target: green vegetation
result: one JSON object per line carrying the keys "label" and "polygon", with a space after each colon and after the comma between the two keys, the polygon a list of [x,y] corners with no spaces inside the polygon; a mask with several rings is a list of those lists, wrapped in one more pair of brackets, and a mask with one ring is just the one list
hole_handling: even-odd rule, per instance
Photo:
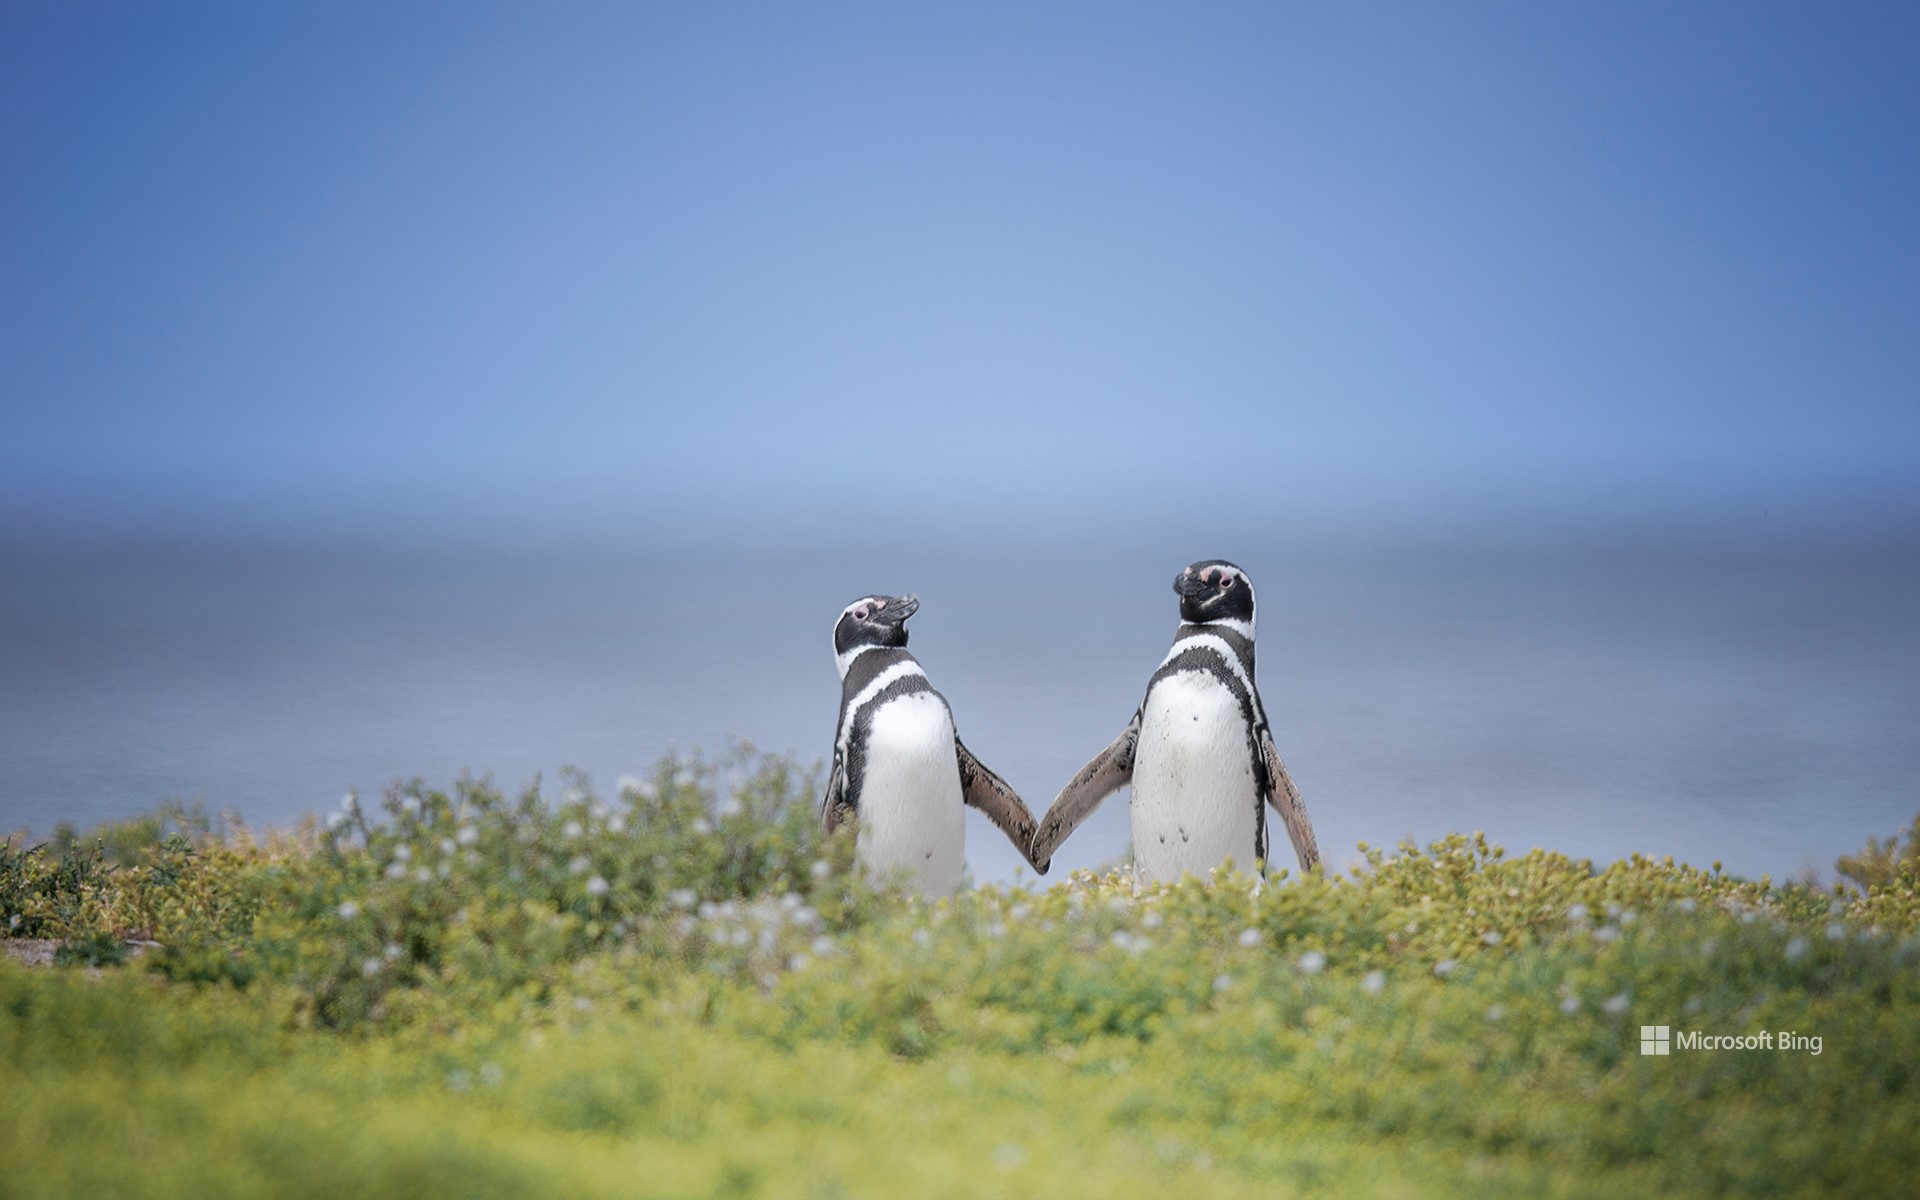
{"label": "green vegetation", "polygon": [[1902,848],[1898,833],[1884,841],[1869,836],[1867,846],[1858,854],[1840,857],[1836,865],[1839,873],[1865,889],[1897,887],[1902,876],[1920,875],[1920,814],[1916,814],[1906,833],[1906,844]]}
{"label": "green vegetation", "polygon": [[[0,920],[20,936],[61,938],[69,967],[28,969],[0,961],[0,1196],[1631,1195],[1907,1195],[1920,1157],[1920,886],[1910,857],[1865,890],[1777,886],[1640,858],[1602,868],[1538,850],[1512,859],[1477,837],[1373,851],[1349,878],[1255,880],[1238,874],[1139,893],[1119,875],[975,890],[934,906],[867,889],[850,871],[848,839],[821,840],[810,814],[816,780],[785,759],[740,749],[717,762],[672,760],[605,801],[578,778],[511,798],[484,782],[394,788],[374,813],[355,803],[299,836],[264,840],[173,820],[139,835],[0,849]],[[1722,1034],[1791,1031],[1821,1038],[1821,1049],[1639,1053],[1644,1024]],[[159,945],[126,965],[111,965],[127,936]]]}

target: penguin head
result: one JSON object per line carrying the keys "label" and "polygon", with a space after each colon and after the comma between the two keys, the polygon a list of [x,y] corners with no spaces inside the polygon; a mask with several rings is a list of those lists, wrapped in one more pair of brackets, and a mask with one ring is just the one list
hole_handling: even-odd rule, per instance
{"label": "penguin head", "polygon": [[918,609],[918,598],[910,594],[897,597],[882,595],[869,595],[847,606],[835,626],[834,645],[836,656],[844,656],[855,649],[867,647],[905,647],[909,638],[904,622]]}
{"label": "penguin head", "polygon": [[1174,578],[1173,588],[1180,598],[1180,614],[1183,622],[1198,624],[1228,620],[1244,622],[1251,630],[1255,617],[1255,600],[1253,588],[1245,573],[1237,566],[1224,560],[1204,560],[1191,565]]}

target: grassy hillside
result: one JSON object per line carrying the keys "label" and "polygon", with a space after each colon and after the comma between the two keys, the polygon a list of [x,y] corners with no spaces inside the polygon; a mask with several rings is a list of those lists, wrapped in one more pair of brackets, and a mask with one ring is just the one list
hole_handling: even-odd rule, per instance
{"label": "grassy hillside", "polygon": [[[1240,874],[1139,893],[1117,876],[973,891],[934,907],[867,890],[848,870],[846,841],[821,842],[810,818],[812,782],[785,760],[741,751],[718,763],[666,761],[649,782],[602,801],[574,779],[558,795],[510,797],[470,781],[444,793],[416,784],[281,841],[211,837],[204,822],[161,823],[160,844],[97,854],[88,840],[0,857],[0,920],[17,936],[61,938],[65,968],[0,967],[0,1196],[1652,1195],[1908,1195],[1920,1158],[1920,902],[1911,868],[1865,895],[1756,883],[1642,858],[1601,869],[1538,850],[1512,859],[1475,837],[1375,851],[1352,877],[1256,881]],[[1641,1025],[1718,1034],[1790,1031],[1821,1045],[1641,1055]],[[119,966],[128,935],[159,946]]]}

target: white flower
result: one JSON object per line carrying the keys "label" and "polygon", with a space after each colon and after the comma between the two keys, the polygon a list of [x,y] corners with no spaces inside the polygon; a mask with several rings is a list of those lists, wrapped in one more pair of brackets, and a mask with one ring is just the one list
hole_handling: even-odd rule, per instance
{"label": "white flower", "polygon": [[1809,947],[1808,939],[1802,936],[1793,936],[1787,943],[1784,950],[1785,957],[1790,961],[1798,960],[1805,955]]}
{"label": "white flower", "polygon": [[801,907],[804,901],[802,897],[797,893],[789,891],[782,896],[779,901],[780,909],[788,913],[792,913]]}
{"label": "white flower", "polygon": [[992,921],[985,928],[985,932],[988,937],[992,939],[998,939],[1004,937],[1006,930],[1006,926],[1001,921]]}
{"label": "white flower", "polygon": [[817,957],[824,957],[833,953],[836,949],[836,945],[831,937],[822,934],[814,939],[810,948],[813,955]]}
{"label": "white flower", "polygon": [[799,971],[805,969],[811,961],[808,955],[804,953],[795,953],[788,958],[788,968],[792,971]]}
{"label": "white flower", "polygon": [[1604,1001],[1602,1007],[1609,1015],[1620,1015],[1626,1013],[1630,1007],[1631,999],[1630,993],[1622,992],[1611,997]]}
{"label": "white flower", "polygon": [[395,847],[393,854],[394,861],[405,863],[411,861],[413,853],[410,845],[403,843]]}
{"label": "white flower", "polygon": [[350,792],[342,797],[340,804],[341,810],[345,813],[352,813],[356,811],[358,807],[357,797],[354,793]]}
{"label": "white flower", "polygon": [[1697,906],[1695,900],[1691,897],[1683,897],[1675,905],[1680,911],[1690,913],[1695,911]]}
{"label": "white flower", "polygon": [[674,907],[684,910],[692,909],[698,901],[697,895],[693,890],[682,888],[670,892],[668,898],[669,903]]}
{"label": "white flower", "polygon": [[1488,1007],[1485,1012],[1485,1017],[1487,1021],[1496,1023],[1502,1020],[1505,1015],[1505,1010],[1503,1005],[1495,1004]]}
{"label": "white flower", "polygon": [[325,821],[326,827],[330,830],[337,830],[346,824],[349,818],[345,812],[336,811],[328,814]]}
{"label": "white flower", "polygon": [[713,827],[711,823],[703,817],[693,819],[690,825],[691,831],[698,836],[706,836],[712,833]]}
{"label": "white flower", "polygon": [[1503,935],[1498,931],[1490,930],[1482,934],[1481,940],[1485,945],[1492,946],[1499,945],[1503,940]]}
{"label": "white flower", "polygon": [[593,1007],[593,1002],[591,998],[584,996],[577,996],[573,998],[572,1005],[576,1011],[585,1012],[590,1011]]}
{"label": "white flower", "polygon": [[419,813],[421,806],[419,799],[410,795],[403,798],[401,802],[401,808],[410,815],[416,815]]}
{"label": "white flower", "polygon": [[1596,930],[1593,935],[1595,939],[1603,943],[1611,943],[1620,937],[1621,931],[1618,927],[1611,925],[1605,925]]}
{"label": "white flower", "polygon": [[1846,935],[1846,927],[1842,922],[1836,921],[1828,925],[1825,932],[1829,940],[1842,940]]}
{"label": "white flower", "polygon": [[568,868],[570,873],[576,875],[585,873],[591,865],[591,859],[585,855],[577,855],[569,861]]}
{"label": "white flower", "polygon": [[1030,907],[1023,902],[1012,907],[1007,914],[1008,919],[1016,922],[1024,920],[1030,913]]}
{"label": "white flower", "polygon": [[1163,924],[1163,918],[1158,912],[1148,911],[1141,920],[1142,927],[1148,929],[1157,929]]}
{"label": "white flower", "polygon": [[[414,869],[413,876],[416,882],[421,883],[429,883],[433,876],[431,871],[426,866],[421,866]],[[442,869],[445,869],[444,864],[442,864]]]}
{"label": "white flower", "polygon": [[1588,907],[1582,903],[1575,903],[1567,909],[1566,915],[1569,920],[1584,921],[1588,915]]}
{"label": "white flower", "polygon": [[456,831],[456,840],[459,845],[465,847],[472,846],[478,839],[478,831],[473,825],[464,825]]}
{"label": "white flower", "polygon": [[811,865],[809,870],[812,877],[816,879],[823,879],[827,877],[831,869],[830,865],[825,859],[816,859]]}
{"label": "white flower", "polygon": [[503,1079],[503,1071],[497,1064],[489,1062],[482,1064],[479,1074],[481,1082],[488,1086],[498,1085]]}
{"label": "white flower", "polygon": [[1436,976],[1443,978],[1447,977],[1458,967],[1455,960],[1449,958],[1441,960],[1435,964],[1433,970]]}
{"label": "white flower", "polygon": [[1580,1010],[1581,1002],[1576,996],[1568,995],[1561,1002],[1560,1007],[1562,1012],[1569,1015],[1575,1014]]}
{"label": "white flower", "polygon": [[623,834],[626,827],[626,822],[624,816],[616,813],[607,819],[607,827],[609,832],[617,835]]}
{"label": "white flower", "polygon": [[743,812],[743,804],[737,796],[729,795],[720,801],[716,807],[717,815],[723,818],[733,817]]}
{"label": "white flower", "polygon": [[390,942],[383,948],[383,954],[386,959],[390,961],[396,961],[402,956],[403,948],[396,942]]}
{"label": "white flower", "polygon": [[1233,979],[1228,975],[1222,974],[1215,977],[1213,981],[1213,990],[1220,992],[1227,990],[1233,986]]}
{"label": "white flower", "polygon": [[609,891],[609,883],[597,873],[588,879],[585,886],[587,894],[591,896],[603,896]]}
{"label": "white flower", "polygon": [[562,833],[565,838],[571,840],[580,838],[584,832],[584,828],[578,820],[570,820],[563,826]]}
{"label": "white flower", "polygon": [[1261,944],[1263,934],[1256,928],[1244,929],[1238,937],[1238,941],[1241,946],[1250,948]]}
{"label": "white flower", "polygon": [[449,1089],[458,1092],[466,1092],[472,1085],[472,1079],[468,1072],[461,1070],[454,1070],[449,1073],[447,1082]]}
{"label": "white flower", "polygon": [[1386,985],[1386,977],[1384,971],[1376,969],[1363,977],[1361,984],[1363,991],[1371,995],[1376,995],[1383,991]]}
{"label": "white flower", "polygon": [[386,879],[394,880],[404,879],[408,871],[403,863],[396,861],[388,866],[385,872]]}
{"label": "white flower", "polygon": [[456,844],[452,839],[442,837],[438,843],[438,848],[442,856],[452,856],[456,851]]}
{"label": "white flower", "polygon": [[925,946],[930,942],[930,933],[924,928],[919,928],[914,930],[912,937],[913,942],[917,945]]}
{"label": "white flower", "polygon": [[1305,974],[1317,974],[1326,967],[1327,956],[1319,950],[1308,950],[1300,956],[1297,962],[1298,969]]}
{"label": "white flower", "polygon": [[337,910],[339,917],[343,920],[352,920],[359,915],[360,907],[353,901],[349,900],[341,903]]}
{"label": "white flower", "polygon": [[364,977],[371,978],[381,972],[385,966],[385,961],[378,957],[369,957],[362,962],[361,971]]}

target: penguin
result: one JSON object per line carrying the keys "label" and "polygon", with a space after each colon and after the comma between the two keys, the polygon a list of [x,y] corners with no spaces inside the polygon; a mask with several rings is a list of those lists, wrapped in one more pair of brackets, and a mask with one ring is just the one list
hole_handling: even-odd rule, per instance
{"label": "penguin", "polygon": [[1254,680],[1255,594],[1247,574],[1229,561],[1197,561],[1174,578],[1181,620],[1171,649],[1149,681],[1145,698],[1126,729],[1067,784],[1040,822],[1030,859],[1048,864],[1055,849],[1110,794],[1131,783],[1131,825],[1136,874],[1142,882],[1175,881],[1187,874],[1202,878],[1229,858],[1247,870],[1268,858],[1267,803],[1279,813],[1303,871],[1311,871],[1320,860],[1308,812],[1277,751]]}
{"label": "penguin", "polygon": [[857,860],[873,876],[900,875],[929,900],[953,894],[960,885],[963,869],[964,805],[980,809],[1030,861],[1036,824],[1028,807],[1006,782],[978,761],[957,736],[949,707],[907,648],[906,620],[918,610],[918,597],[871,595],[846,606],[836,623],[832,639],[843,690],[830,775],[820,812],[829,834],[849,816],[858,815]]}

